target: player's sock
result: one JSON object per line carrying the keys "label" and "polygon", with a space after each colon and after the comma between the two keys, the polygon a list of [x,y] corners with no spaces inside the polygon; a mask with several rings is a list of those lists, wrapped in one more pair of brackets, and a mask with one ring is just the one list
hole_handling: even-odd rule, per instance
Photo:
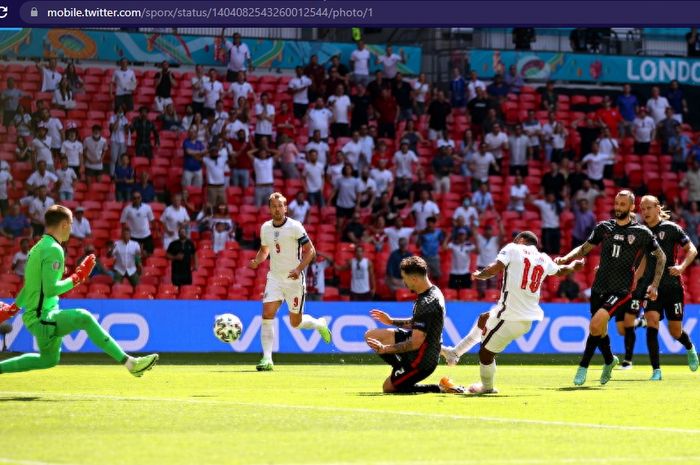
{"label": "player's sock", "polygon": [[303,314],[301,322],[298,329],[316,329],[320,327],[324,326],[320,320],[311,316],[307,314]]}
{"label": "player's sock", "polygon": [[658,329],[649,327],[647,327],[647,344],[650,361],[653,369],[660,369],[659,351],[658,334]]}
{"label": "player's sock", "polygon": [[677,340],[679,342],[683,345],[686,350],[688,350],[692,349],[693,345],[690,339],[688,334],[684,331],[683,330],[680,336]]}
{"label": "player's sock", "polygon": [[613,357],[610,340],[609,335],[604,335],[606,336],[601,337],[598,346],[602,354],[606,365],[610,365],[613,361]]}
{"label": "player's sock", "polygon": [[633,355],[634,351],[634,347],[636,342],[636,335],[634,327],[625,327],[624,343],[625,349],[625,355],[624,360],[627,362],[632,362]]}
{"label": "player's sock", "polygon": [[467,352],[477,344],[481,341],[482,330],[475,325],[470,331],[454,348],[454,352],[460,357]]}
{"label": "player's sock", "polygon": [[591,360],[593,356],[601,338],[598,336],[589,335],[587,339],[585,349],[579,365],[584,368],[588,368]]}
{"label": "player's sock", "polygon": [[485,365],[480,363],[480,374],[481,380],[484,390],[492,390],[494,386],[494,380],[496,369],[496,364],[495,359],[491,364]]}
{"label": "player's sock", "polygon": [[261,327],[261,343],[263,350],[263,357],[270,360],[272,359],[272,353],[274,341],[274,320],[270,319],[263,319]]}
{"label": "player's sock", "polygon": [[127,358],[125,362],[124,361],[124,365],[127,369],[128,370],[132,370],[135,364],[136,360],[137,359],[131,356],[127,356]]}

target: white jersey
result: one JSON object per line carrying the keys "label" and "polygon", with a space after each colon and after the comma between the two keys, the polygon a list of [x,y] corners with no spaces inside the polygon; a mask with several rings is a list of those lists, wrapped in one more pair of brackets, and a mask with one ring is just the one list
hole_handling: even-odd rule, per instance
{"label": "white jersey", "polygon": [[539,304],[541,286],[545,278],[558,272],[559,268],[549,256],[538,251],[535,246],[528,246],[510,243],[498,253],[497,260],[505,265],[503,280],[502,292],[497,306],[498,310],[496,314],[499,319],[509,321],[539,321],[543,319],[543,312]]}
{"label": "white jersey", "polygon": [[270,274],[281,280],[286,280],[289,272],[297,267],[301,262],[301,252],[302,246],[310,241],[302,224],[294,219],[287,217],[281,226],[274,226],[272,220],[267,221],[262,225],[260,234],[261,240],[261,245],[269,247],[270,263]]}
{"label": "white jersey", "polygon": [[364,294],[370,292],[369,262],[367,258],[363,258],[358,262],[357,258],[352,258],[351,263],[351,292],[358,294]]}

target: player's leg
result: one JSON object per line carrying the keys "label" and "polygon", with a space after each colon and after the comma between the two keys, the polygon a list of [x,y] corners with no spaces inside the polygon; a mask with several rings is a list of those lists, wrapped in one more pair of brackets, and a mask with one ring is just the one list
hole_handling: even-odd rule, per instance
{"label": "player's leg", "polygon": [[612,365],[615,359],[611,352],[609,336],[607,334],[607,325],[610,318],[609,310],[615,311],[620,297],[612,295],[606,295],[592,294],[590,303],[592,316],[589,326],[589,335],[586,341],[585,348],[574,379],[574,385],[583,385],[586,379],[587,371],[596,348],[600,348],[604,355],[606,366]]}
{"label": "player's leg", "polygon": [[634,298],[629,301],[629,305],[624,312],[620,311],[616,312],[615,316],[616,320],[622,319],[625,353],[624,359],[621,365],[621,369],[628,369],[632,367],[632,364],[636,339],[635,327],[636,319],[639,314],[641,305],[640,300]]}
{"label": "player's leg", "polygon": [[653,370],[651,380],[657,381],[662,379],[660,367],[660,363],[658,335],[660,321],[662,318],[662,311],[659,305],[654,305],[650,302],[645,310],[645,315],[647,323],[646,337],[647,347],[651,365]]}
{"label": "player's leg", "polygon": [[290,318],[290,322],[294,328],[305,329],[313,329],[318,331],[325,343],[331,343],[331,334],[327,322],[325,318],[315,318],[305,312],[305,306],[306,296],[305,291],[306,283],[303,273],[301,278],[285,285],[283,291],[288,306]]}
{"label": "player's leg", "polygon": [[594,328],[597,334],[601,334],[599,341],[598,347],[604,359],[604,364],[601,375],[600,383],[605,384],[610,380],[614,367],[619,364],[619,360],[612,352],[610,337],[607,332],[609,319],[616,311],[623,311],[623,302],[620,302],[609,310],[605,308],[601,311],[597,312],[593,317],[591,327]]}
{"label": "player's leg", "polygon": [[61,347],[61,338],[55,336],[55,326],[38,323],[27,329],[35,336],[39,349],[39,353],[31,353],[25,354],[0,362],[0,374],[5,373],[13,373],[52,368],[57,365],[60,359]]}
{"label": "player's leg", "polygon": [[[275,334],[274,333],[274,320],[279,309],[283,301],[281,298],[278,300],[264,301],[263,305],[261,329],[261,343],[263,350],[263,356],[256,366],[257,371],[270,371],[273,369],[272,350],[273,350]],[[276,298],[276,295],[269,295],[269,289],[270,279],[268,279],[268,287],[265,292],[266,298]]]}
{"label": "player's leg", "polygon": [[86,332],[90,341],[98,347],[117,362],[124,365],[133,375],[139,377],[149,370],[155,365],[159,358],[157,354],[153,354],[146,356],[137,358],[127,355],[112,337],[105,331],[88,311],[83,309],[68,309],[55,312],[52,316],[56,324],[56,336],[60,338],[76,331],[83,330]]}
{"label": "player's leg", "polygon": [[688,364],[691,371],[697,371],[699,363],[697,353],[694,345],[690,339],[688,334],[683,330],[682,323],[684,312],[684,297],[683,292],[680,288],[678,291],[670,292],[665,300],[664,304],[666,316],[668,320],[668,326],[671,336],[683,345],[687,353]]}
{"label": "player's leg", "polygon": [[448,365],[453,366],[457,364],[461,356],[481,341],[484,333],[485,325],[489,317],[490,311],[481,314],[476,323],[465,337],[461,339],[455,347],[442,346],[441,351],[441,355],[445,358]]}

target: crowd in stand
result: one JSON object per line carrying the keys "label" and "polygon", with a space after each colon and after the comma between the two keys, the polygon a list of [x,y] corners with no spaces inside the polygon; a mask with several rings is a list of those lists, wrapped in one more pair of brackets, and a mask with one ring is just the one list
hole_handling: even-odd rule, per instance
{"label": "crowd in stand", "polygon": [[[180,83],[165,61],[156,74],[153,107],[134,108],[134,97],[142,88],[125,58],[112,73],[110,92],[115,108],[108,121],[109,138],[97,121],[82,141],[78,127],[51,114],[51,108],[69,110],[75,106],[74,95],[85,90],[73,63],[59,71],[55,58],[38,64],[42,74],[41,92],[53,92],[52,102],[38,100],[34,111],[24,105],[26,96],[10,78],[0,96],[4,126],[16,128],[16,161],[30,162],[35,170],[26,182],[26,194],[16,203],[7,201],[12,179],[10,163],[0,162],[0,205],[3,217],[0,235],[22,241],[11,267],[20,276],[31,239],[43,234],[43,213],[54,203],[73,200],[75,182],[96,183],[105,173],[113,179],[116,200],[125,202],[119,239],[107,244],[108,254],[116,259],[113,269],[97,266],[97,271],[137,285],[143,261],[162,246],[172,262],[173,285],[187,284],[197,264],[195,243],[188,239],[191,230],[211,232],[215,253],[237,239],[238,223],[227,212],[226,187],[253,188],[255,206],[264,206],[274,189],[276,169],[287,180],[299,180],[302,190],[289,193],[289,216],[304,222],[312,210],[334,205],[338,239],[356,245],[353,258],[340,265],[321,253],[313,267],[310,294],[323,295],[322,277],[327,266],[351,271],[351,295],[357,299],[371,299],[377,288],[375,272],[365,256],[367,249],[388,253],[385,283],[393,291],[402,288],[398,263],[414,249],[426,259],[433,277],[440,280],[445,270],[440,260],[450,257],[448,288],[471,288],[471,255],[476,254],[478,268],[488,265],[507,240],[502,216],[538,213],[542,250],[556,256],[562,249],[561,214],[573,214],[572,245],[586,240],[597,219],[593,208],[609,181],[626,182],[616,169],[623,139],[632,137],[634,154],[646,157],[657,140],[687,192],[687,201],[668,197],[674,220],[683,224],[697,247],[700,222],[700,141],[691,140],[692,133],[684,123],[690,108],[677,81],[653,90],[648,102],[640,101],[628,84],[616,98],[605,96],[599,107],[573,122],[559,120],[560,89],[549,81],[536,97],[537,106],[517,121],[505,124],[508,100],[528,86],[513,66],[487,83],[473,70],[466,79],[456,68],[446,91],[428,82],[423,74],[411,79],[400,72],[406,56],[387,45],[385,54],[375,55],[360,41],[347,63],[337,56],[322,64],[314,54],[308,64],[297,66],[282,101],[247,82],[253,59],[237,33],[231,41],[221,38],[229,59],[225,75],[198,64],[191,79],[191,104],[177,109],[171,93]],[[140,172],[132,166],[132,156],[152,158],[163,131],[178,131],[184,135],[182,188],[201,187],[207,192],[202,205],[195,205],[178,193],[156,192],[145,171]],[[92,231],[82,209],[77,208],[73,236],[88,240]],[[504,207],[494,200],[490,177],[509,178]],[[450,218],[439,200],[456,195],[459,201]],[[149,204],[160,198],[170,204],[157,219]],[[534,164],[542,175],[537,190],[526,181]],[[576,299],[580,294],[567,279],[560,294]],[[462,131],[455,133],[456,121],[463,121]],[[479,291],[496,285],[487,281]],[[380,69],[370,74],[372,63]]]}

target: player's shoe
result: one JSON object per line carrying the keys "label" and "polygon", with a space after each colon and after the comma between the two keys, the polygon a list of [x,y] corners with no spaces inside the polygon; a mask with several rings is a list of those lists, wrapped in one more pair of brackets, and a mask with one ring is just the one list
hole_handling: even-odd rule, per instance
{"label": "player's shoe", "polygon": [[623,361],[618,368],[621,370],[629,370],[633,368],[633,364],[631,361],[623,360]]}
{"label": "player's shoe", "polygon": [[468,391],[470,394],[474,395],[493,394],[497,394],[499,391],[495,388],[488,389],[484,388],[483,384],[479,382],[480,383],[475,383],[469,386]]}
{"label": "player's shoe", "polygon": [[619,360],[617,356],[613,356],[612,362],[603,366],[603,368],[600,379],[600,383],[603,385],[607,384],[610,380],[612,375],[612,370],[619,364]]}
{"label": "player's shoe", "polygon": [[274,366],[274,365],[271,359],[263,357],[258,363],[256,366],[256,370],[259,371],[272,371]]}
{"label": "player's shoe", "polygon": [[330,343],[332,339],[332,336],[325,318],[319,318],[319,321],[322,322],[322,326],[318,327],[317,330],[325,343]]}
{"label": "player's shoe", "polygon": [[587,374],[587,369],[588,368],[579,366],[573,381],[574,385],[579,386],[583,385],[585,383]]}
{"label": "player's shoe", "polygon": [[466,390],[464,386],[458,385],[449,377],[442,377],[439,383],[440,393],[457,394],[465,394]]}
{"label": "player's shoe", "polygon": [[142,357],[136,358],[132,367],[129,371],[133,376],[138,377],[142,377],[145,372],[153,368],[153,367],[157,362],[159,358],[159,354],[152,354]]}
{"label": "player's shoe", "polygon": [[458,364],[460,357],[455,351],[454,347],[444,347],[440,354],[444,357],[446,362],[448,366],[455,366]]}
{"label": "player's shoe", "polygon": [[661,369],[654,369],[652,375],[650,379],[650,381],[660,381],[663,379]]}
{"label": "player's shoe", "polygon": [[690,369],[690,370],[694,372],[698,370],[699,364],[698,354],[697,354],[695,346],[693,345],[687,352],[688,365]]}

